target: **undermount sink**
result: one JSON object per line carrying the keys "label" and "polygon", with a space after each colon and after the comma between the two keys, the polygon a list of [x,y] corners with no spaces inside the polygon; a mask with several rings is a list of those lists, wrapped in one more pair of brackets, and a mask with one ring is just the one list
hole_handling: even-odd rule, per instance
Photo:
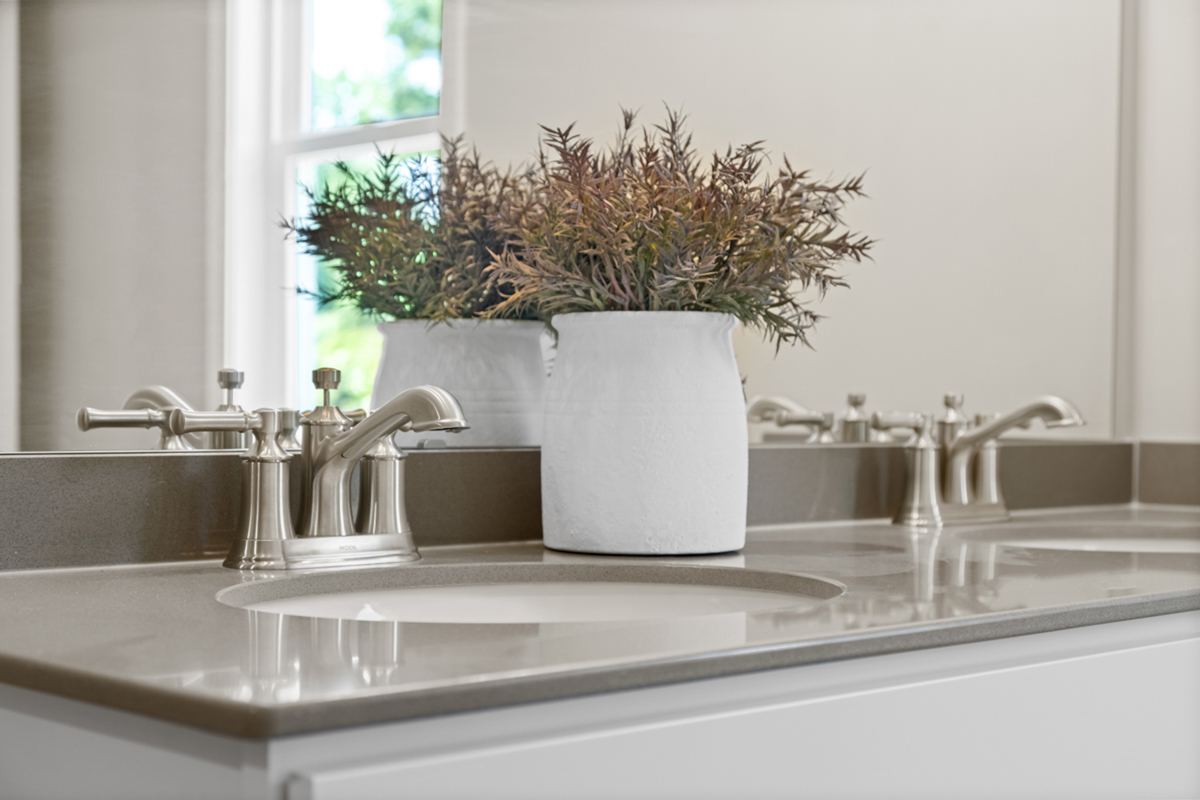
{"label": "undermount sink", "polygon": [[510,563],[471,565],[414,565],[393,569],[317,574],[255,581],[223,590],[216,596],[221,603],[249,610],[297,616],[365,621],[468,624],[524,624],[678,619],[766,611],[804,611],[841,594],[845,587],[834,581],[805,575],[725,567],[657,564]]}
{"label": "undermount sink", "polygon": [[1200,525],[1188,522],[1089,522],[1085,523],[1026,523],[1010,524],[979,531],[963,532],[963,539],[1002,546],[1029,549],[1109,553],[1133,553],[1200,554]]}

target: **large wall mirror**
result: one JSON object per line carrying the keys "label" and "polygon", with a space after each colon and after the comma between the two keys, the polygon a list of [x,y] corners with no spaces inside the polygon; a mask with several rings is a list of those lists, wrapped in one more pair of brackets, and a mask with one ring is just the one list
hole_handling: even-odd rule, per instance
{"label": "large wall mirror", "polygon": [[[663,120],[665,106],[682,109],[702,153],[762,139],[771,157],[832,178],[862,174],[868,196],[847,207],[848,225],[876,240],[872,261],[845,267],[846,287],[813,301],[822,318],[805,346],[777,348],[751,329],[734,332],[747,395],[782,395],[809,409],[839,412],[850,393],[865,393],[867,410],[937,411],[947,392],[963,393],[968,412],[1004,412],[1040,394],[1058,394],[1076,403],[1089,424],[1054,436],[1196,438],[1200,432],[1200,174],[1200,6],[1153,0],[845,0],[350,0],[140,0],[3,0],[12,66],[0,91],[6,136],[19,142],[5,168],[20,201],[0,209],[19,232],[19,264],[5,266],[20,324],[6,353],[19,356],[19,409],[10,406],[10,450],[150,449],[155,431],[77,428],[81,406],[116,409],[140,386],[165,385],[197,409],[222,403],[217,371],[230,366],[246,374],[235,400],[242,405],[310,408],[319,400],[307,377],[317,365],[344,371],[336,398],[347,408],[368,404],[381,342],[372,322],[343,307],[322,307],[296,290],[319,286],[322,266],[286,239],[279,222],[305,213],[303,186],[335,180],[334,160],[370,168],[376,147],[406,155],[436,153],[439,132],[464,136],[485,158],[504,164],[530,160],[541,125],[568,126],[602,142],[611,139],[626,107],[648,126]],[[769,425],[751,425],[751,442],[773,433]]]}

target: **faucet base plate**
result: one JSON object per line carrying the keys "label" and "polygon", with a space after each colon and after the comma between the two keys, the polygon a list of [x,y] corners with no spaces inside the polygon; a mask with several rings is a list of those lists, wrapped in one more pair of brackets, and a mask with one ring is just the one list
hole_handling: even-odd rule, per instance
{"label": "faucet base plate", "polygon": [[414,544],[410,533],[392,533],[388,534],[363,534],[347,536],[301,537],[285,540],[283,546],[286,569],[309,569],[343,567],[378,566],[404,563],[419,560],[420,556]]}
{"label": "faucet base plate", "polygon": [[239,538],[234,544],[222,565],[227,568],[246,570],[278,570],[287,568],[287,563],[283,548],[286,540],[276,539],[251,539]]}
{"label": "faucet base plate", "polygon": [[940,509],[943,524],[948,526],[957,525],[970,525],[1010,521],[1011,517],[1005,505],[1000,503],[990,503],[952,504],[944,503]]}

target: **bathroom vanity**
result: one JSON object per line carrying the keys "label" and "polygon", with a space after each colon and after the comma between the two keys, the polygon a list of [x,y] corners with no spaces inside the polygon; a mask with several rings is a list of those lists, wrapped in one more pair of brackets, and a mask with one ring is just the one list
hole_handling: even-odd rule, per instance
{"label": "bathroom vanity", "polygon": [[[547,550],[536,540],[421,547],[422,561],[389,568],[259,575],[222,568],[218,559],[0,572],[5,611],[0,622],[0,771],[6,796],[164,797],[298,798],[431,797],[833,797],[1192,796],[1200,786],[1200,507],[1120,504],[1018,512],[1010,524],[915,531],[874,519],[752,525],[744,551],[722,556],[652,560],[571,555]],[[709,611],[652,595],[605,618],[571,617],[569,597],[525,603],[493,596],[467,607],[433,603],[421,617],[386,611],[386,593],[419,583],[456,592],[486,584],[531,585],[582,581],[689,587]],[[704,587],[744,589],[754,602],[744,608],[711,600]],[[257,605],[315,599],[308,616],[254,609]],[[348,589],[366,593],[367,608],[320,604]]]}

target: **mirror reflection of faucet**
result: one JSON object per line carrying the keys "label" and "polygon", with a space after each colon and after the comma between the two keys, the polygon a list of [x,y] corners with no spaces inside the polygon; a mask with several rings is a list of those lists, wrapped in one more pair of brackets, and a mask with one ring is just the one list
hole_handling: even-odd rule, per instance
{"label": "mirror reflection of faucet", "polygon": [[161,685],[200,687],[207,694],[247,703],[292,703],[313,692],[344,692],[388,686],[402,679],[405,657],[403,623],[309,618],[248,610],[240,623],[247,637],[241,658],[224,669],[210,669],[157,675],[149,679]]}
{"label": "mirror reflection of faucet", "polygon": [[[154,448],[160,450],[185,451],[200,449],[245,449],[247,442],[244,433],[228,431],[209,436],[199,433],[181,435],[171,432],[169,422],[170,413],[177,408],[193,412],[193,407],[173,390],[161,385],[150,385],[138,389],[127,397],[120,410],[107,410],[84,407],[78,411],[76,419],[78,427],[83,431],[99,428],[142,428],[159,430],[160,437]],[[245,373],[227,368],[218,371],[218,384],[224,392],[224,400],[217,410],[242,412],[242,408],[234,402],[233,391],[242,385]]]}
{"label": "mirror reflection of faucet", "polygon": [[773,422],[777,428],[800,427],[806,443],[858,443],[891,441],[890,437],[884,432],[872,430],[869,424],[869,417],[863,409],[867,395],[860,393],[850,393],[847,399],[847,408],[840,413],[811,411],[782,395],[758,395],[747,404],[747,420],[753,423]]}
{"label": "mirror reflection of faucet", "polygon": [[822,412],[810,411],[786,397],[778,395],[760,395],[753,398],[747,405],[747,420],[754,423],[773,422],[777,428],[803,426],[802,434],[805,442],[822,442],[833,441],[834,415],[830,412]]}
{"label": "mirror reflection of faucet", "polygon": [[[453,396],[438,387],[426,386],[405,390],[357,423],[329,401],[329,393],[341,381],[338,370],[320,369],[313,372],[315,386],[325,391],[325,403],[299,419],[304,430],[302,454],[301,517],[298,525],[293,525],[289,501],[289,451],[280,445],[284,421],[296,413],[287,409],[203,412],[176,409],[170,413],[170,430],[177,435],[206,431],[252,432],[255,441],[243,456],[243,496],[237,536],[224,566],[240,569],[298,569],[395,564],[419,559],[404,507],[404,455],[390,441],[397,430],[458,432],[468,427],[463,411]],[[361,459],[364,463],[358,524],[351,517],[350,489],[352,469]]]}

